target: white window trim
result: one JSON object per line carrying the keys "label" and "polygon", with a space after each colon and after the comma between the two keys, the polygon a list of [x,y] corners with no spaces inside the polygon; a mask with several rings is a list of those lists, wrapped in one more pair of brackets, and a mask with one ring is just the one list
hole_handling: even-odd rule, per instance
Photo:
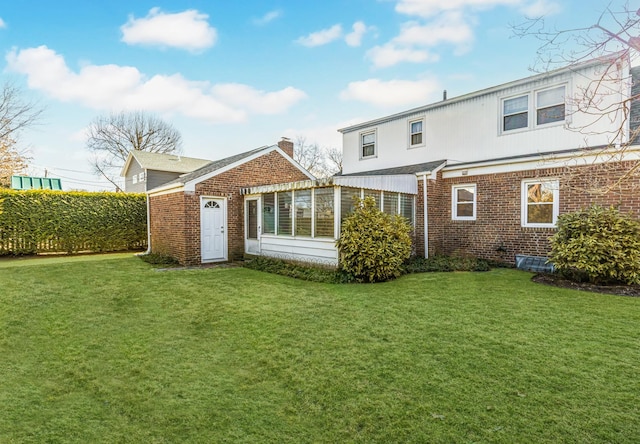
{"label": "white window trim", "polygon": [[[422,118],[412,119],[408,121],[408,147],[411,148],[415,148],[425,146],[425,121],[424,117],[420,117]],[[412,124],[417,122],[421,122],[422,124],[422,129],[421,133],[422,135],[422,139],[421,143],[416,144],[412,144],[412,135],[413,135],[411,131]]]}
{"label": "white window trim", "polygon": [[132,184],[137,184],[138,182],[138,176],[139,175],[135,174],[133,175],[132,176]]}
{"label": "white window trim", "polygon": [[[378,154],[378,143],[377,130],[377,129],[364,131],[359,133],[359,140],[358,144],[359,148],[359,156],[360,160],[376,158]],[[364,149],[363,140],[364,135],[374,134],[375,141],[374,142],[374,154],[368,156],[364,156],[363,147]]]}
{"label": "white window trim", "polygon": [[[522,180],[521,189],[521,226],[529,228],[555,228],[557,224],[557,220],[559,213],[559,180],[556,178],[543,178],[539,179],[526,179]],[[553,212],[552,223],[527,223],[528,196],[527,191],[527,186],[531,184],[536,184],[538,183],[549,183],[552,185],[553,195]]]}
{"label": "white window trim", "polygon": [[[452,186],[452,206],[451,210],[452,220],[476,220],[477,196],[477,184],[456,184]],[[473,200],[472,204],[473,212],[472,216],[457,216],[457,190],[462,188],[473,188]]]}
{"label": "white window trim", "polygon": [[139,172],[138,178],[138,182],[143,183],[146,181],[146,175],[144,171],[140,173]]}
{"label": "white window trim", "polygon": [[[553,126],[564,125],[567,121],[567,95],[568,85],[565,83],[561,84],[558,84],[540,89],[535,90],[533,93],[535,102],[533,108],[533,112],[532,119],[534,120],[532,123],[535,128],[549,127]],[[537,123],[538,99],[538,94],[545,91],[557,88],[564,87],[564,98],[565,114],[564,119],[559,121],[551,122],[540,124]],[[559,102],[556,106],[560,104]]]}
{"label": "white window trim", "polygon": [[[564,125],[570,123],[570,119],[569,104],[567,100],[570,90],[570,83],[566,81],[543,87],[505,96],[499,98],[498,115],[498,131],[499,135],[506,135],[515,134],[527,131]],[[560,87],[565,87],[565,116],[564,120],[537,125],[537,99],[538,93]],[[528,101],[527,118],[528,116],[527,126],[521,128],[510,130],[504,130],[504,101],[524,96],[528,96]]]}

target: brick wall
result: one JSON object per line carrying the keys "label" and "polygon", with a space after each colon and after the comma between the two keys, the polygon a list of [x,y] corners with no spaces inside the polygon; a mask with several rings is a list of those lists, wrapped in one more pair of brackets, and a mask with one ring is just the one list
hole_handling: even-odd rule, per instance
{"label": "brick wall", "polygon": [[[606,206],[614,205],[624,212],[631,212],[635,217],[640,218],[640,180],[637,176],[620,184],[603,194],[590,192],[596,184],[600,187],[607,185],[611,186],[634,164],[629,162],[571,168],[557,168],[443,179],[440,173],[436,182],[429,181],[429,229],[430,253],[464,254],[512,263],[516,254],[546,256],[550,250],[549,239],[557,230],[550,228],[530,228],[521,226],[521,184],[523,179],[551,177],[558,178],[560,183],[559,210],[561,214],[585,208],[594,203]],[[451,220],[451,185],[475,182],[477,189],[477,200],[476,221]]]}
{"label": "brick wall", "polygon": [[195,193],[181,192],[168,195],[151,197],[152,252],[172,256],[179,260],[182,265],[193,265],[201,263],[200,224],[200,196],[227,198],[227,216],[226,231],[228,243],[228,260],[237,260],[244,256],[244,200],[240,192],[241,188],[253,186],[290,182],[309,179],[309,178],[277,152],[270,152],[256,159],[247,162],[233,169],[213,177],[196,185]]}

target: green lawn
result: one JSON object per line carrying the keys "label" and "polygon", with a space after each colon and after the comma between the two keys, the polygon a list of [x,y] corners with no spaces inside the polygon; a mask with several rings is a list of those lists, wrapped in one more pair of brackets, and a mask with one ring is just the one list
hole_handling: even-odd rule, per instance
{"label": "green lawn", "polygon": [[391,283],[368,285],[316,284],[240,268],[159,272],[130,254],[105,257],[0,262],[0,443],[115,442],[167,443],[188,442],[330,443],[355,442],[474,443],[640,442],[640,299],[595,294],[547,287],[530,282],[530,274],[501,268],[487,273],[441,273],[409,275]]}

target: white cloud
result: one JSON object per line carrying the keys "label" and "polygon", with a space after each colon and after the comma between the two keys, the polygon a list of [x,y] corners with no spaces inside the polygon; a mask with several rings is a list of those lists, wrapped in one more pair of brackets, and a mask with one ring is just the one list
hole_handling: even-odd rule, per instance
{"label": "white cloud", "polygon": [[282,16],[282,12],[279,10],[275,10],[271,11],[266,13],[266,14],[259,18],[254,19],[253,22],[256,25],[265,25],[273,21]]}
{"label": "white cloud", "polygon": [[545,16],[549,16],[557,13],[561,11],[561,6],[557,3],[553,1],[545,0],[537,0],[531,3],[523,5],[521,9],[525,16],[533,18],[537,18]]}
{"label": "white cloud", "polygon": [[311,47],[321,46],[329,43],[338,39],[342,37],[342,28],[340,24],[335,25],[326,29],[312,33],[306,36],[301,37],[296,40],[296,42],[304,46]]}
{"label": "white cloud", "polygon": [[500,5],[518,5],[522,0],[449,0],[445,1],[441,0],[398,0],[395,8],[397,12],[408,15],[427,18],[444,11],[450,11],[461,10],[470,7],[478,9],[485,9]]}
{"label": "white cloud", "polygon": [[0,18],[0,29],[2,29],[6,28],[6,23],[2,20],[4,19]]}
{"label": "white cloud", "polygon": [[154,75],[150,79],[134,67],[113,65],[85,65],[76,73],[67,66],[63,57],[45,46],[17,51],[13,49],[6,57],[9,70],[26,75],[30,88],[39,90],[60,101],[75,102],[94,109],[105,110],[133,110],[140,109],[163,113],[176,113],[214,123],[245,121],[250,114],[272,114],[284,112],[307,96],[303,91],[290,87],[271,92],[260,91],[248,85],[234,84],[215,84],[188,80],[180,74],[168,75]]}
{"label": "white cloud", "polygon": [[470,25],[465,21],[460,13],[456,12],[451,12],[440,15],[436,20],[423,25],[417,22],[408,22],[403,24],[399,35],[392,40],[393,43],[401,45],[435,46],[441,43],[449,43],[459,45],[466,45],[473,41],[473,31]]}
{"label": "white cloud", "polygon": [[414,81],[400,80],[382,81],[378,79],[368,79],[368,80],[352,82],[340,94],[340,98],[344,100],[353,100],[362,102],[381,107],[404,106],[429,102],[432,97],[440,88],[438,83],[434,80],[422,80]]}
{"label": "white cloud", "polygon": [[384,68],[392,66],[402,62],[420,63],[437,61],[439,58],[436,54],[432,54],[426,50],[422,49],[416,49],[404,47],[399,47],[392,43],[389,43],[381,46],[375,46],[367,52],[367,57],[372,60],[373,64],[376,68]]}
{"label": "white cloud", "polygon": [[349,46],[356,47],[360,46],[363,37],[369,29],[362,21],[356,21],[352,27],[353,31],[345,36],[345,41]]}
{"label": "white cloud", "polygon": [[191,51],[197,51],[205,49],[214,45],[217,38],[217,31],[207,23],[208,15],[200,13],[196,10],[187,10],[183,12],[171,14],[161,12],[159,8],[152,8],[146,17],[137,19],[131,16],[126,24],[121,27],[122,35],[122,41],[131,45],[144,45],[179,48]]}

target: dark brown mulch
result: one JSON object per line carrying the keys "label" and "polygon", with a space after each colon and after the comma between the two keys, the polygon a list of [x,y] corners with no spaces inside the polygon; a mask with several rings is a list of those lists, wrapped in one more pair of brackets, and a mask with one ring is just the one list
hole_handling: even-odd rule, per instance
{"label": "dark brown mulch", "polygon": [[535,282],[547,285],[578,290],[589,291],[599,293],[610,294],[622,296],[640,297],[640,285],[608,285],[606,286],[587,283],[581,283],[570,281],[558,275],[552,274],[537,274],[531,279]]}

